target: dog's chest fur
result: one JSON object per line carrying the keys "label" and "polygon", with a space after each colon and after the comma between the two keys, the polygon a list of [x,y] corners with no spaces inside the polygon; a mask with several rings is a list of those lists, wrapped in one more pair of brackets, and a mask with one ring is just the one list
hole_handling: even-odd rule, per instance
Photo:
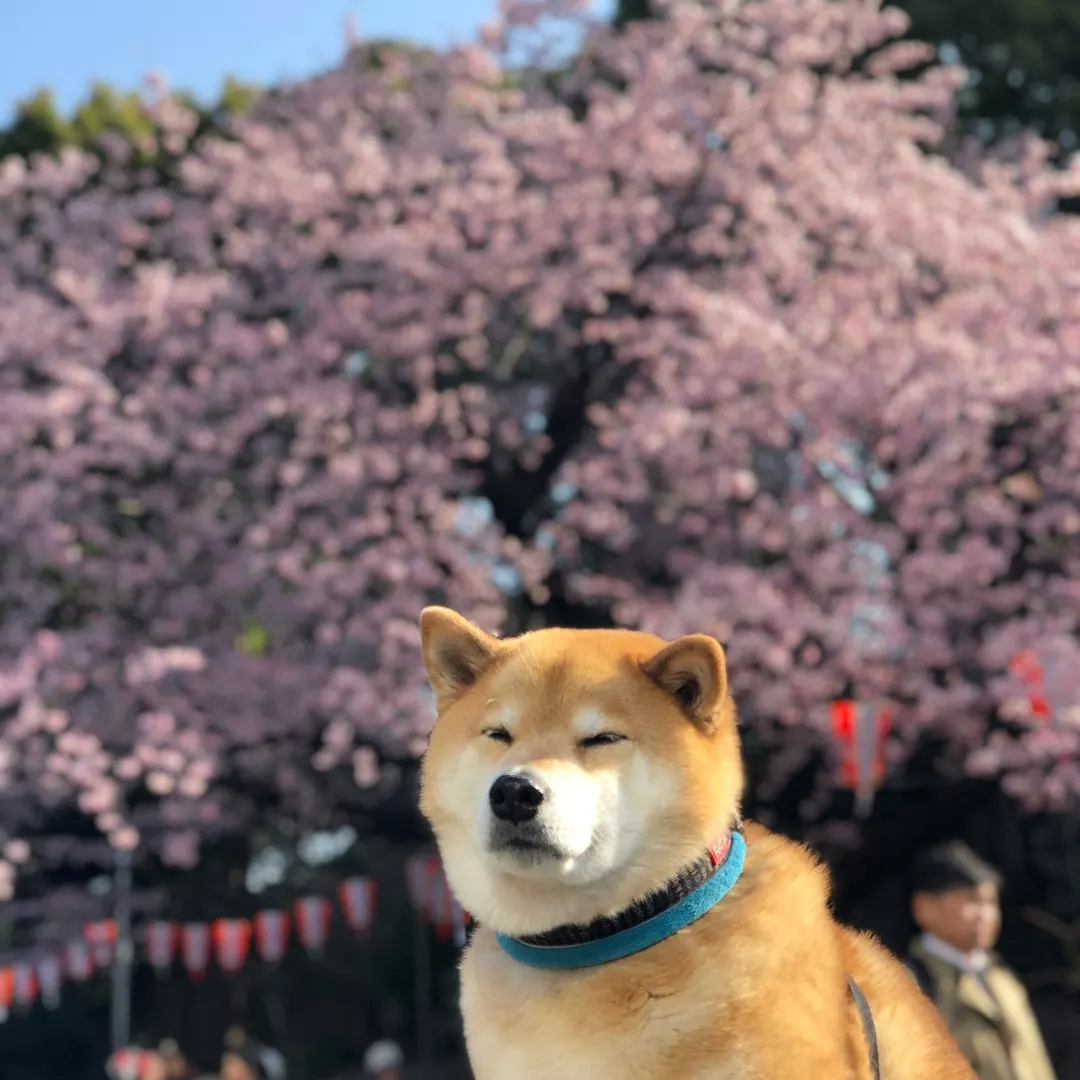
{"label": "dog's chest fur", "polygon": [[643,956],[584,971],[548,972],[527,968],[503,955],[490,932],[478,931],[462,963],[462,1004],[470,1057],[477,1080],[647,1080],[676,1074],[683,1080],[749,1080],[757,1075],[737,1030],[723,1037],[723,1007],[717,996],[717,985],[723,985],[723,958],[716,958],[704,969],[689,934],[683,942],[670,941],[664,964]]}

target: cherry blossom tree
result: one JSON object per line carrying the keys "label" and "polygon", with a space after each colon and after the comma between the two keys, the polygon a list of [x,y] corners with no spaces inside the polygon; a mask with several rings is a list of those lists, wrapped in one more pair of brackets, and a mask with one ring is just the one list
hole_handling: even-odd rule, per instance
{"label": "cherry blossom tree", "polygon": [[[945,739],[941,766],[998,778],[1028,802],[1064,802],[1080,785],[1071,672],[1078,670],[1080,283],[1080,225],[1046,209],[1077,186],[1075,173],[1051,169],[1043,145],[1026,139],[994,156],[942,152],[960,74],[942,66],[902,80],[926,51],[897,37],[905,17],[858,0],[670,0],[653,21],[615,28],[591,20],[570,0],[516,0],[476,45],[436,54],[355,47],[336,72],[268,95],[224,137],[189,141],[194,116],[168,97],[152,105],[162,147],[153,170],[130,163],[125,145],[0,166],[0,703],[0,818],[14,838],[73,802],[115,846],[146,844],[178,863],[194,861],[201,839],[244,829],[268,801],[301,820],[324,821],[360,790],[379,791],[381,761],[417,755],[431,718],[414,621],[424,603],[447,603],[503,633],[549,623],[713,632],[725,642],[743,719],[770,753],[773,790],[828,742],[827,703],[840,696],[893,701],[892,777],[925,731]],[[1040,651],[1053,686],[1053,717],[1037,715],[1009,662],[1026,648]]]}

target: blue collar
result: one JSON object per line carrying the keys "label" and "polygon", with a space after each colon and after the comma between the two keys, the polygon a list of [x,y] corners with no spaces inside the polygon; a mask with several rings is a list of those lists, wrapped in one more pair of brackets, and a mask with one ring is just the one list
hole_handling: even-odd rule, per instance
{"label": "blue collar", "polygon": [[651,917],[625,928],[595,939],[572,944],[537,944],[500,934],[496,935],[500,947],[511,958],[531,967],[549,970],[568,970],[602,965],[640,952],[672,936],[706,914],[730,891],[740,877],[745,863],[746,845],[741,833],[733,830],[727,855],[714,872],[680,900]]}

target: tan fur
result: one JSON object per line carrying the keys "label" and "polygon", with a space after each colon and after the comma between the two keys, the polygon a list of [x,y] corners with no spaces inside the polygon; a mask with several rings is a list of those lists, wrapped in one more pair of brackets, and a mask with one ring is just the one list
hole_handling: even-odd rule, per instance
{"label": "tan fur", "polygon": [[[743,780],[734,708],[728,690],[722,649],[699,634],[670,644],[636,632],[545,630],[501,642],[446,609],[427,609],[421,618],[424,658],[440,712],[423,765],[421,807],[433,826],[452,886],[479,924],[462,962],[462,1003],[470,1061],[480,1080],[870,1080],[867,1046],[845,980],[853,975],[872,1006],[880,1044],[882,1080],[975,1080],[933,1007],[924,999],[906,970],[871,937],[840,927],[828,912],[828,874],[809,851],[756,825],[746,826],[747,864],[737,885],[714,909],[678,934],[638,954],[602,966],[574,971],[538,971],[503,954],[493,933],[528,934],[615,913],[661,886],[703,853],[725,827],[737,820]],[[597,791],[607,814],[618,814],[620,841],[594,865],[587,854],[544,869],[519,873],[482,851],[483,802],[494,775],[526,767],[591,809]],[[585,750],[573,725],[593,720],[628,737],[615,745]],[[492,728],[512,727],[512,745],[493,740]]]}

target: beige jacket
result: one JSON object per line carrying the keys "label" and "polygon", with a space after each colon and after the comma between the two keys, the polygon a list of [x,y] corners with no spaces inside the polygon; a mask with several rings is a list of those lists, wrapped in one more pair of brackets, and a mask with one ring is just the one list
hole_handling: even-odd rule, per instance
{"label": "beige jacket", "polygon": [[971,1062],[980,1080],[1056,1080],[1038,1025],[1025,990],[1015,975],[993,955],[989,969],[981,976],[963,971],[928,951],[919,940],[911,945],[910,957],[928,973],[932,997],[962,1051]]}

